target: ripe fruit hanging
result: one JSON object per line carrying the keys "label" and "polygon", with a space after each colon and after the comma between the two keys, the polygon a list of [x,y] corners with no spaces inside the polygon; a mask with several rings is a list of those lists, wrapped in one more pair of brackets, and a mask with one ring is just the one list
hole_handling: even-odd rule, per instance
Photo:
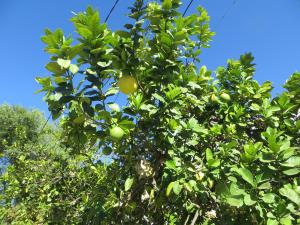
{"label": "ripe fruit hanging", "polygon": [[218,99],[215,94],[212,94],[211,97],[211,101],[214,103],[218,101]]}
{"label": "ripe fruit hanging", "polygon": [[130,76],[123,76],[119,79],[118,84],[118,86],[121,92],[127,95],[130,94],[134,93],[137,89],[138,85],[136,79],[134,77]]}
{"label": "ripe fruit hanging", "polygon": [[116,126],[110,129],[110,136],[114,139],[120,139],[122,138],[124,134],[124,130],[121,128],[117,126]]}

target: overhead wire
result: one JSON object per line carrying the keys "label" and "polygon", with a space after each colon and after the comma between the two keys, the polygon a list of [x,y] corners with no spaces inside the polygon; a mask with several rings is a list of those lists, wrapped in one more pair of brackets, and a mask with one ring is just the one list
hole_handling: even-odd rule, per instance
{"label": "overhead wire", "polygon": [[114,10],[119,1],[120,0],[116,0],[114,4],[110,10],[105,20],[105,24],[106,23]]}
{"label": "overhead wire", "polygon": [[218,28],[221,24],[224,19],[236,4],[237,4],[238,0],[233,0],[232,4],[227,8],[222,16],[217,23],[216,27],[215,28],[216,31]]}
{"label": "overhead wire", "polygon": [[191,0],[187,7],[186,8],[183,14],[184,17],[185,15],[192,4],[194,0]]}

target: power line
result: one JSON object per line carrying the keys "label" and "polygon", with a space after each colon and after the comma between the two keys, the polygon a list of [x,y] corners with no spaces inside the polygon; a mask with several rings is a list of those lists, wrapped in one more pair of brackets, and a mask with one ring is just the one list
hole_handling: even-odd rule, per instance
{"label": "power line", "polygon": [[42,127],[39,133],[37,134],[40,135],[41,134],[47,125],[51,117],[51,114],[50,114]]}
{"label": "power line", "polygon": [[219,20],[216,26],[215,30],[219,27],[222,22],[227,15],[236,4],[238,1],[239,0],[233,0],[232,4],[227,8],[223,15]]}
{"label": "power line", "polygon": [[116,0],[113,6],[110,11],[105,20],[105,24],[107,22],[111,14],[115,8],[119,1],[120,0]]}
{"label": "power line", "polygon": [[191,0],[184,12],[183,15],[184,17],[187,12],[189,8],[193,2],[195,0]]}

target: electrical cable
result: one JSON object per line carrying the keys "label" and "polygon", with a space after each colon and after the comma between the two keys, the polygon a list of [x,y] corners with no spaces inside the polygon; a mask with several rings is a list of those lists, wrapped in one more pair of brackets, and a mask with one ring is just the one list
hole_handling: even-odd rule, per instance
{"label": "electrical cable", "polygon": [[183,15],[184,17],[187,12],[189,8],[193,2],[195,0],[191,0],[184,12]]}
{"label": "electrical cable", "polygon": [[110,16],[115,8],[119,1],[120,0],[116,0],[113,6],[109,12],[109,14],[107,16],[105,20],[105,24],[107,22]]}
{"label": "electrical cable", "polygon": [[224,19],[228,14],[234,6],[239,1],[237,0],[233,0],[232,4],[227,8],[223,15],[219,20],[215,28],[216,31]]}

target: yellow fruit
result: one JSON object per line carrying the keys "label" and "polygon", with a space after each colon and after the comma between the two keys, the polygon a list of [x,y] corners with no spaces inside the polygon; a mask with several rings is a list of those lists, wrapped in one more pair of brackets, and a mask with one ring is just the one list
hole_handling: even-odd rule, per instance
{"label": "yellow fruit", "polygon": [[110,136],[115,139],[120,139],[122,138],[124,134],[124,130],[121,128],[117,126],[116,126],[110,129]]}
{"label": "yellow fruit", "polygon": [[119,79],[118,84],[118,86],[121,92],[127,95],[130,94],[134,93],[137,89],[138,85],[136,79],[134,77],[130,76],[123,76]]}
{"label": "yellow fruit", "polygon": [[210,179],[208,179],[208,185],[210,189],[212,189],[214,185],[214,181]]}
{"label": "yellow fruit", "polygon": [[211,101],[213,102],[217,102],[218,99],[217,98],[215,94],[212,94],[211,97]]}

